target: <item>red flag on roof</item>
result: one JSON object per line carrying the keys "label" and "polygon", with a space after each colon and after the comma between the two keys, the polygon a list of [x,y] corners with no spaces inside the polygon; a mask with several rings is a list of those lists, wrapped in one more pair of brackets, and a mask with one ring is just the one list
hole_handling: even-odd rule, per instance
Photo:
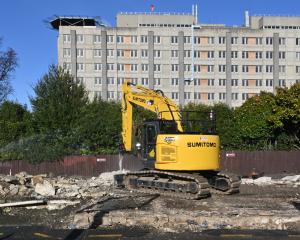
{"label": "red flag on roof", "polygon": [[151,11],[154,12],[154,5],[152,3],[151,7]]}

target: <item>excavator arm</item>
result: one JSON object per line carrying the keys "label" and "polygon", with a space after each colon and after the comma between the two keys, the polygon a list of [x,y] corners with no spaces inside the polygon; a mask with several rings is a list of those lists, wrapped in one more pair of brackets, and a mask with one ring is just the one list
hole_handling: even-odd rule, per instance
{"label": "excavator arm", "polygon": [[152,90],[141,86],[135,85],[126,80],[122,86],[122,136],[124,148],[125,151],[132,151],[132,142],[133,106],[134,104],[148,110],[156,113],[159,119],[166,120],[174,120],[177,124],[177,129],[180,133],[183,131],[181,123],[181,116],[179,107],[170,99],[165,96],[162,91],[158,90]]}

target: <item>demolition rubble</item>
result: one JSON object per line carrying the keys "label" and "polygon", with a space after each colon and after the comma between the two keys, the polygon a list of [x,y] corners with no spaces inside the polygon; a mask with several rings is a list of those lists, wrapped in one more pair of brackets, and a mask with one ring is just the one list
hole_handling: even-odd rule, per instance
{"label": "demolition rubble", "polygon": [[235,195],[213,195],[207,199],[195,200],[172,199],[155,195],[140,194],[114,188],[113,176],[121,171],[104,173],[96,177],[87,178],[81,177],[50,176],[45,174],[37,175],[32,175],[22,172],[12,176],[0,175],[0,225],[15,223],[15,225],[40,225],[55,228],[87,228],[103,226],[111,227],[118,226],[144,226],[165,232],[198,231],[209,229],[277,229],[300,230],[300,217],[299,213],[300,203],[300,175],[288,176],[274,178],[270,177],[262,177],[255,179],[242,179],[241,192]]}

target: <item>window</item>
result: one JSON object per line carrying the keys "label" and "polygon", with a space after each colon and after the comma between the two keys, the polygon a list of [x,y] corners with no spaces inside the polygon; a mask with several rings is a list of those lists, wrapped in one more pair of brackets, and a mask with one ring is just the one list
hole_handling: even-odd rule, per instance
{"label": "window", "polygon": [[107,94],[108,99],[114,99],[115,97],[115,92],[113,91],[108,91]]}
{"label": "window", "polygon": [[238,79],[231,79],[231,86],[238,86]]}
{"label": "window", "polygon": [[238,37],[231,37],[231,44],[237,44],[238,42]]}
{"label": "window", "polygon": [[201,93],[197,92],[195,92],[194,95],[194,99],[199,100],[201,99]]}
{"label": "window", "polygon": [[94,80],[95,85],[101,85],[102,83],[102,78],[100,77],[95,77]]}
{"label": "window", "polygon": [[124,57],[124,50],[122,49],[117,49],[117,57]]}
{"label": "window", "polygon": [[242,72],[249,72],[249,66],[247,65],[243,65],[242,68]]}
{"label": "window", "polygon": [[207,53],[207,57],[210,59],[214,58],[214,51],[208,51]]}
{"label": "window", "polygon": [[84,63],[77,63],[77,71],[84,71]]}
{"label": "window", "polygon": [[296,73],[300,73],[300,66],[296,66]]}
{"label": "window", "polygon": [[226,58],[226,51],[219,51],[219,58]]}
{"label": "window", "polygon": [[159,64],[154,64],[154,72],[160,72],[161,70],[161,65]]}
{"label": "window", "polygon": [[191,56],[191,51],[189,50],[184,50],[184,58],[190,58]]}
{"label": "window", "polygon": [[161,56],[161,51],[159,50],[154,50],[154,58],[160,58]]}
{"label": "window", "polygon": [[184,99],[189,100],[191,96],[191,92],[184,92]]}
{"label": "window", "polygon": [[178,92],[173,92],[171,93],[171,97],[173,100],[177,100],[178,98]]}
{"label": "window", "polygon": [[63,51],[63,57],[71,57],[71,49],[69,48],[64,48]]}
{"label": "window", "polygon": [[118,85],[122,85],[125,81],[125,79],[123,78],[117,78],[117,83]]}
{"label": "window", "polygon": [[242,44],[246,45],[247,43],[248,45],[248,38],[246,37],[242,37]]}
{"label": "window", "polygon": [[273,86],[273,79],[266,79],[266,86]]}
{"label": "window", "polygon": [[138,56],[137,50],[131,50],[130,52],[131,54],[132,59],[133,58],[137,58]]}
{"label": "window", "polygon": [[114,41],[114,36],[112,35],[107,35],[107,43],[113,43]]}
{"label": "window", "polygon": [[219,72],[225,72],[226,70],[226,65],[219,65]]}
{"label": "window", "polygon": [[101,69],[101,65],[102,67],[101,63],[95,63],[94,66],[94,70],[96,71],[100,71]]}
{"label": "window", "polygon": [[171,67],[171,71],[174,72],[178,71],[178,64],[172,64]]}
{"label": "window", "polygon": [[262,37],[257,37],[256,40],[256,45],[262,45],[262,39],[263,41]]}
{"label": "window", "polygon": [[146,64],[142,64],[142,72],[148,72],[148,68],[149,70],[148,66],[150,65]]}
{"label": "window", "polygon": [[231,58],[236,58],[234,59],[238,58],[238,51],[232,51],[231,54]]}
{"label": "window", "polygon": [[207,71],[210,72],[214,72],[214,66],[212,65],[208,65],[207,67]]}
{"label": "window", "polygon": [[273,37],[266,37],[266,45],[272,45],[273,43]]}
{"label": "window", "polygon": [[71,38],[70,34],[63,34],[63,42],[66,43],[70,43],[71,39]]}
{"label": "window", "polygon": [[123,43],[124,41],[124,37],[119,35],[117,37],[117,43]]}
{"label": "window", "polygon": [[194,58],[200,58],[201,56],[201,51],[194,51]]}
{"label": "window", "polygon": [[101,51],[103,50],[99,49],[94,49],[93,54],[94,52],[94,57],[101,57]]}
{"label": "window", "polygon": [[208,100],[214,100],[214,93],[208,93]]}
{"label": "window", "polygon": [[142,35],[141,38],[141,43],[148,43],[148,36],[146,35]]}
{"label": "window", "polygon": [[227,38],[223,37],[219,37],[219,44],[225,44],[226,40],[225,39]]}
{"label": "window", "polygon": [[171,44],[175,44],[178,43],[178,37],[176,36],[171,36]]}
{"label": "window", "polygon": [[214,44],[214,37],[208,37],[208,44]]}
{"label": "window", "polygon": [[238,65],[231,65],[231,72],[236,72],[234,73],[238,72]]}
{"label": "window", "polygon": [[191,37],[187,36],[184,36],[184,43],[186,44],[187,43],[191,43]]}
{"label": "window", "polygon": [[238,93],[232,93],[231,95],[231,99],[234,100],[238,100]]}
{"label": "window", "polygon": [[279,79],[279,86],[281,86],[285,87],[286,85],[285,80],[283,79]]}
{"label": "window", "polygon": [[141,84],[145,86],[149,85],[149,81],[148,78],[142,78],[141,80]]}
{"label": "window", "polygon": [[219,92],[219,100],[225,100],[226,97],[226,93],[221,92],[220,94]]}
{"label": "window", "polygon": [[130,65],[131,71],[132,72],[137,72],[138,70],[138,65],[136,64],[132,64]]}
{"label": "window", "polygon": [[154,43],[156,44],[160,44],[161,42],[161,37],[159,36],[154,36]]}
{"label": "window", "polygon": [[256,65],[255,68],[256,73],[261,73],[262,71],[262,66],[260,65]]}
{"label": "window", "polygon": [[184,71],[186,72],[190,72],[191,70],[191,64],[184,64]]}
{"label": "window", "polygon": [[201,38],[199,37],[194,37],[194,44],[200,44]]}
{"label": "window", "polygon": [[124,64],[117,64],[117,70],[120,71],[124,71]]}
{"label": "window", "polygon": [[248,86],[248,79],[242,79],[242,86]]}
{"label": "window", "polygon": [[76,42],[79,43],[83,43],[84,41],[84,36],[81,34],[77,34],[76,37]]}
{"label": "window", "polygon": [[208,86],[214,86],[214,79],[208,79]]}
{"label": "window", "polygon": [[137,84],[138,82],[138,78],[132,78],[131,81],[133,84]]}
{"label": "window", "polygon": [[299,60],[300,60],[300,52],[296,52],[296,59]]}
{"label": "window", "polygon": [[159,78],[154,78],[154,86],[160,86],[161,84],[161,79]]}
{"label": "window", "polygon": [[296,38],[296,45],[299,46],[300,44],[300,38]]}
{"label": "window", "polygon": [[71,63],[68,63],[64,62],[63,65],[63,69],[69,71],[71,70]]}
{"label": "window", "polygon": [[173,86],[177,86],[179,82],[179,79],[177,78],[172,78],[171,81],[171,85]]}
{"label": "window", "polygon": [[243,51],[242,54],[242,58],[244,59],[248,59],[249,54],[248,53],[247,51]]}
{"label": "window", "polygon": [[273,71],[273,65],[266,65],[266,72],[268,73],[272,73]]}
{"label": "window", "polygon": [[279,72],[281,73],[285,73],[285,66],[281,65],[279,65]]}
{"label": "window", "polygon": [[262,59],[262,53],[263,52],[260,51],[256,52],[256,59]]}
{"label": "window", "polygon": [[93,38],[94,43],[101,43],[101,35],[94,35]]}
{"label": "window", "polygon": [[280,37],[279,40],[279,45],[286,45],[286,39],[282,37]]}
{"label": "window", "polygon": [[114,50],[112,49],[107,49],[107,57],[113,57],[114,55]]}
{"label": "window", "polygon": [[249,97],[248,93],[242,93],[242,100],[247,100]]}
{"label": "window", "polygon": [[266,58],[268,59],[272,59],[273,57],[273,52],[271,51],[266,51]]}
{"label": "window", "polygon": [[112,63],[107,63],[107,70],[109,71],[114,70],[114,64]]}
{"label": "window", "polygon": [[144,49],[142,49],[141,52],[141,57],[143,58],[147,58],[148,56],[148,50]]}
{"label": "window", "polygon": [[99,99],[100,97],[100,100],[102,96],[102,92],[98,91],[95,91],[94,93],[94,97]]}
{"label": "window", "polygon": [[201,66],[199,65],[194,65],[194,72],[200,72],[201,70]]}
{"label": "window", "polygon": [[112,77],[107,77],[107,84],[112,85],[114,84],[114,78]]}
{"label": "window", "polygon": [[77,57],[83,57],[84,55],[84,49],[76,49]]}
{"label": "window", "polygon": [[138,37],[134,35],[135,36],[131,36],[131,43],[137,43],[138,41]]}
{"label": "window", "polygon": [[284,53],[286,52],[281,52],[280,50],[279,55],[279,59],[285,59],[286,54]]}
{"label": "window", "polygon": [[225,86],[226,84],[226,79],[219,79],[219,86]]}
{"label": "window", "polygon": [[257,79],[256,82],[256,86],[262,86],[262,80],[261,79]]}
{"label": "window", "polygon": [[199,79],[194,79],[194,84],[195,86],[199,86],[201,84],[201,80]]}

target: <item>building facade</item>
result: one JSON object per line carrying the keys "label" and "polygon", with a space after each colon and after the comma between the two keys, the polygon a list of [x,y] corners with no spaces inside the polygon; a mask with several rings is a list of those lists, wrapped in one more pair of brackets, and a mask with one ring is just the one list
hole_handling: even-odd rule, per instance
{"label": "building facade", "polygon": [[246,99],[263,91],[274,92],[277,86],[289,86],[300,81],[300,17],[258,16],[249,16],[245,13],[245,24],[241,26],[228,26],[217,24],[198,24],[196,18],[193,14],[132,13],[119,13],[117,17],[117,27],[109,27],[97,24],[93,19],[72,19],[77,23],[81,20],[80,24],[70,24],[70,18],[57,18],[51,22],[52,26],[59,30],[58,41],[58,63],[69,71],[77,80],[85,85],[91,99],[98,96],[105,100],[121,100],[121,84],[128,79],[133,82],[154,89],[161,89],[168,96],[182,106],[190,102],[197,103],[211,104],[222,101],[232,107],[240,106]]}

